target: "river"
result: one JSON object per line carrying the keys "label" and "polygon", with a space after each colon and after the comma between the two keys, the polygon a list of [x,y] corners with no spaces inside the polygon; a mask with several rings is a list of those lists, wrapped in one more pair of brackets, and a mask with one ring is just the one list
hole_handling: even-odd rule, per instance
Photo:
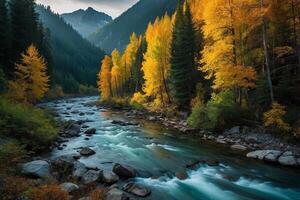
{"label": "river", "polygon": [[[84,124],[92,128],[96,128],[97,132],[89,140],[85,140],[86,136],[82,135],[79,137],[70,139],[63,150],[53,150],[50,156],[54,158],[59,156],[76,152],[81,147],[89,147],[98,152],[94,155],[86,158],[82,158],[79,160],[88,166],[96,166],[101,169],[111,170],[113,163],[126,164],[135,168],[139,172],[139,177],[130,181],[137,182],[151,189],[152,195],[146,199],[175,200],[240,200],[249,199],[258,200],[262,199],[271,200],[292,200],[300,199],[300,170],[283,168],[278,166],[267,165],[259,161],[251,160],[235,154],[227,148],[212,144],[206,143],[194,137],[171,131],[156,123],[144,121],[139,121],[141,126],[122,126],[111,123],[111,120],[119,119],[132,120],[127,118],[121,113],[110,111],[92,106],[88,103],[96,101],[98,97],[83,97],[47,103],[47,106],[56,110],[62,120],[85,120],[90,121]],[[219,166],[209,166],[205,164],[201,164],[196,170],[188,170],[185,168],[186,164],[198,159],[212,159],[220,161]],[[176,178],[175,173],[185,171],[188,173],[188,178],[184,180],[180,180]]]}

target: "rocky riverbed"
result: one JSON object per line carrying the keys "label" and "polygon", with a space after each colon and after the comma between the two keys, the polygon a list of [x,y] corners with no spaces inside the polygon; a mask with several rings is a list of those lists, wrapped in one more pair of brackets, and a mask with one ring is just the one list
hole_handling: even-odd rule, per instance
{"label": "rocky riverbed", "polygon": [[[61,188],[67,191],[72,195],[80,191],[83,195],[86,188],[92,185],[107,189],[106,200],[127,199],[164,199],[168,200],[179,199],[191,200],[199,199],[297,199],[300,195],[300,176],[298,169],[269,165],[250,159],[245,156],[273,162],[281,162],[291,163],[290,158],[294,157],[298,165],[298,158],[293,146],[288,149],[271,150],[260,152],[255,150],[261,148],[261,137],[253,137],[245,139],[235,136],[245,132],[243,127],[235,127],[218,136],[211,133],[189,129],[184,121],[179,121],[162,117],[136,113],[137,111],[112,111],[105,108],[95,106],[96,97],[85,97],[52,102],[42,105],[55,110],[57,114],[57,118],[63,122],[61,126],[60,137],[51,148],[51,153],[34,159],[22,166],[22,173],[27,176],[41,180],[55,179],[61,183]],[[168,128],[160,125],[160,121],[157,117],[162,118]],[[82,195],[82,200],[88,200],[88,196]],[[175,131],[176,127],[186,133]]]}

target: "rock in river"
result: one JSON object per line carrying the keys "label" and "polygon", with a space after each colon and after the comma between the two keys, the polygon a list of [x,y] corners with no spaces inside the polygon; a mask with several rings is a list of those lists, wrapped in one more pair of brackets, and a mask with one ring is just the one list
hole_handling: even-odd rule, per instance
{"label": "rock in river", "polygon": [[90,135],[94,135],[96,133],[96,129],[94,128],[92,128],[87,130],[86,129],[85,134]]}
{"label": "rock in river", "polygon": [[106,200],[129,200],[129,197],[121,190],[116,188],[112,188],[114,189],[109,190],[106,196]]}
{"label": "rock in river", "polygon": [[290,152],[285,152],[285,153],[281,155],[278,159],[278,161],[281,165],[288,166],[297,166],[297,162],[295,156],[291,154],[293,153]]}
{"label": "rock in river", "polygon": [[84,184],[89,184],[94,183],[98,181],[100,177],[100,171],[92,170],[87,171],[83,176],[82,179]]}
{"label": "rock in river", "polygon": [[95,154],[96,152],[93,150],[87,147],[84,147],[86,148],[81,149],[79,153],[84,156],[90,156]]}
{"label": "rock in river", "polygon": [[123,190],[125,191],[133,194],[140,197],[145,197],[151,194],[151,191],[148,189],[138,184],[131,182],[123,186]]}
{"label": "rock in river", "polygon": [[234,144],[236,145],[232,145],[231,148],[232,150],[237,151],[246,151],[247,149],[248,148],[244,146],[239,144]]}
{"label": "rock in river", "polygon": [[37,160],[35,161],[29,162],[22,165],[22,173],[28,176],[36,178],[45,178],[50,176],[50,167],[49,163],[43,160]]}
{"label": "rock in river", "polygon": [[104,170],[101,175],[101,179],[103,183],[110,185],[115,183],[118,182],[119,178],[118,175],[117,175],[113,172]]}
{"label": "rock in river", "polygon": [[123,165],[121,165],[117,163],[113,166],[113,172],[117,174],[119,176],[123,178],[134,178],[136,175],[136,171],[131,167]]}

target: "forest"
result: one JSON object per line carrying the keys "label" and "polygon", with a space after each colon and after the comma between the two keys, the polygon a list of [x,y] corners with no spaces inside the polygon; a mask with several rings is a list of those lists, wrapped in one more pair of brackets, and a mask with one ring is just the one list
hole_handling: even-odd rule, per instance
{"label": "forest", "polygon": [[223,130],[237,124],[262,123],[275,131],[284,132],[299,137],[299,96],[298,92],[300,88],[299,63],[299,1],[257,1],[253,0],[227,1],[203,1],[192,0],[180,2],[175,14],[171,16],[167,14],[148,25],[145,35],[138,36],[133,33],[123,55],[115,49],[110,56],[106,56],[102,62],[98,85],[104,102],[114,102],[124,104],[130,104],[136,108],[165,113],[166,115],[181,114],[180,111],[191,113],[188,119],[189,124],[195,128],[204,128],[212,130]]}

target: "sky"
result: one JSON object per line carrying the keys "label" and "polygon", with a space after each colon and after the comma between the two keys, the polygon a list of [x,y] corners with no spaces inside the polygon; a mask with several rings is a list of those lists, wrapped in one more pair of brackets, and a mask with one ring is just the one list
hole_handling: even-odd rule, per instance
{"label": "sky", "polygon": [[49,5],[53,11],[61,14],[62,13],[72,12],[79,9],[85,9],[89,7],[92,7],[97,10],[104,13],[108,14],[114,18],[120,15],[138,1],[139,0],[36,0],[36,4],[37,3],[43,4],[48,6]]}

